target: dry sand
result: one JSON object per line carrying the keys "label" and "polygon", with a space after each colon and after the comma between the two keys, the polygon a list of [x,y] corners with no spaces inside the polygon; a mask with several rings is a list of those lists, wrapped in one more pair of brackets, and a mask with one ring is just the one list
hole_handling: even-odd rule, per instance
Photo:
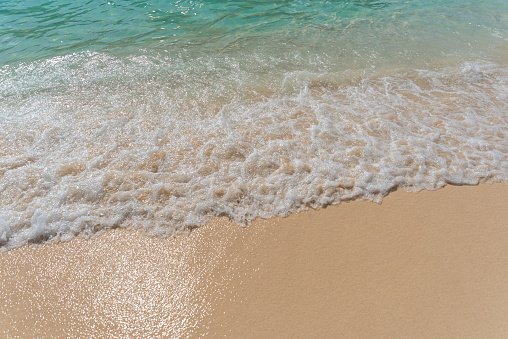
{"label": "dry sand", "polygon": [[199,335],[241,337],[346,337],[497,338],[508,337],[508,184],[482,185],[476,186],[449,187],[433,192],[409,193],[398,191],[391,194],[379,205],[369,202],[353,202],[279,219],[258,221],[244,229],[221,218],[185,236],[166,239],[149,238],[135,231],[118,230],[106,232],[91,239],[76,239],[70,242],[24,247],[0,253],[0,337],[182,337]]}

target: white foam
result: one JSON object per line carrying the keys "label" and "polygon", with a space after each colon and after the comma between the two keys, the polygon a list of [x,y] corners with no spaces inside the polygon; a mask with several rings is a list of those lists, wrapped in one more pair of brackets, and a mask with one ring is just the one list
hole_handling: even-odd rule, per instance
{"label": "white foam", "polygon": [[[167,65],[141,60],[121,61],[93,53],[87,56],[69,56],[69,62],[47,63],[44,71],[29,65],[3,70],[11,75],[1,77],[0,123],[3,132],[0,141],[0,244],[5,248],[57,238],[68,239],[78,234],[92,234],[103,229],[119,227],[141,227],[151,234],[175,234],[203,224],[209,216],[225,215],[244,225],[257,217],[283,216],[310,207],[316,208],[350,199],[367,199],[378,201],[396,187],[410,190],[435,189],[448,184],[475,184],[479,182],[508,181],[508,69],[492,63],[470,62],[459,66],[409,71],[402,70],[355,74],[285,71],[270,78],[269,86],[255,86],[255,79],[233,74],[209,60],[205,66],[214,69],[206,80],[198,71],[186,73],[187,79],[178,70],[183,66],[174,60]],[[104,59],[110,65],[103,70],[93,71]],[[76,57],[81,67],[73,66]]]}

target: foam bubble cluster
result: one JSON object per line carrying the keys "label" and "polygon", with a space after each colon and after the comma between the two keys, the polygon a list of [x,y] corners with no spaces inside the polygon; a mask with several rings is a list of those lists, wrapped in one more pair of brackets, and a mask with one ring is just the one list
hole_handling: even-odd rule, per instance
{"label": "foam bubble cluster", "polygon": [[6,248],[58,238],[65,240],[110,228],[125,227],[143,228],[150,235],[180,234],[203,224],[211,216],[226,216],[243,225],[258,217],[268,218],[354,199],[379,200],[397,187],[409,190],[435,189],[448,184],[473,184],[497,181],[508,182],[508,71],[504,66],[483,62],[411,70],[387,69],[382,72],[318,72],[283,69],[261,81],[233,60],[207,59],[189,69],[185,60],[121,59],[98,53],[81,53],[39,63],[2,68],[0,115],[0,245]]}

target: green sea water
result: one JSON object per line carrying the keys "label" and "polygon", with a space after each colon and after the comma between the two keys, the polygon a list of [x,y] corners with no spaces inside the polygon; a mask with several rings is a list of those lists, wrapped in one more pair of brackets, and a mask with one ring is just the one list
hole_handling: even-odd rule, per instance
{"label": "green sea water", "polygon": [[140,1],[30,1],[0,1],[0,244],[5,248],[119,227],[142,227],[150,234],[175,234],[203,224],[209,216],[225,215],[243,225],[258,217],[268,218],[354,199],[379,200],[394,189],[435,189],[448,184],[468,184],[508,180],[508,2],[499,0],[403,1]]}
{"label": "green sea water", "polygon": [[[507,2],[498,0],[484,1],[369,1],[365,0],[345,1],[161,1],[89,1],[81,3],[70,1],[35,1],[3,1],[0,5],[0,65],[28,62],[85,51],[105,52],[120,56],[140,53],[140,49],[147,53],[185,54],[191,50],[195,53],[226,53],[233,50],[259,52],[275,47],[290,52],[307,52],[311,55],[343,53],[345,58],[352,57],[374,61],[375,57],[395,57],[402,61],[415,58],[429,47],[435,54],[477,53],[490,44],[499,44],[508,39]],[[488,39],[490,35],[500,39]]]}

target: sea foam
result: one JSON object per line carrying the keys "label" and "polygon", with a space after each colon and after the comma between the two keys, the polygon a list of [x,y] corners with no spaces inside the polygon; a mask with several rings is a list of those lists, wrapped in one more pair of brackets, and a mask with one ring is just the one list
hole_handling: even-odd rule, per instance
{"label": "sea foam", "polygon": [[412,191],[440,188],[447,184],[476,184],[480,182],[508,182],[508,70],[504,65],[482,61],[414,68],[390,67],[383,70],[327,71],[278,68],[278,72],[244,70],[236,59],[202,58],[198,64],[160,56],[120,58],[105,53],[83,52],[38,62],[1,67],[0,139],[0,245],[5,248],[59,238],[64,240],[110,228],[123,227],[143,228],[150,235],[178,234],[204,224],[210,216],[227,216],[243,226],[258,217],[267,218],[356,199],[366,199],[378,202],[391,191],[400,188]]}

